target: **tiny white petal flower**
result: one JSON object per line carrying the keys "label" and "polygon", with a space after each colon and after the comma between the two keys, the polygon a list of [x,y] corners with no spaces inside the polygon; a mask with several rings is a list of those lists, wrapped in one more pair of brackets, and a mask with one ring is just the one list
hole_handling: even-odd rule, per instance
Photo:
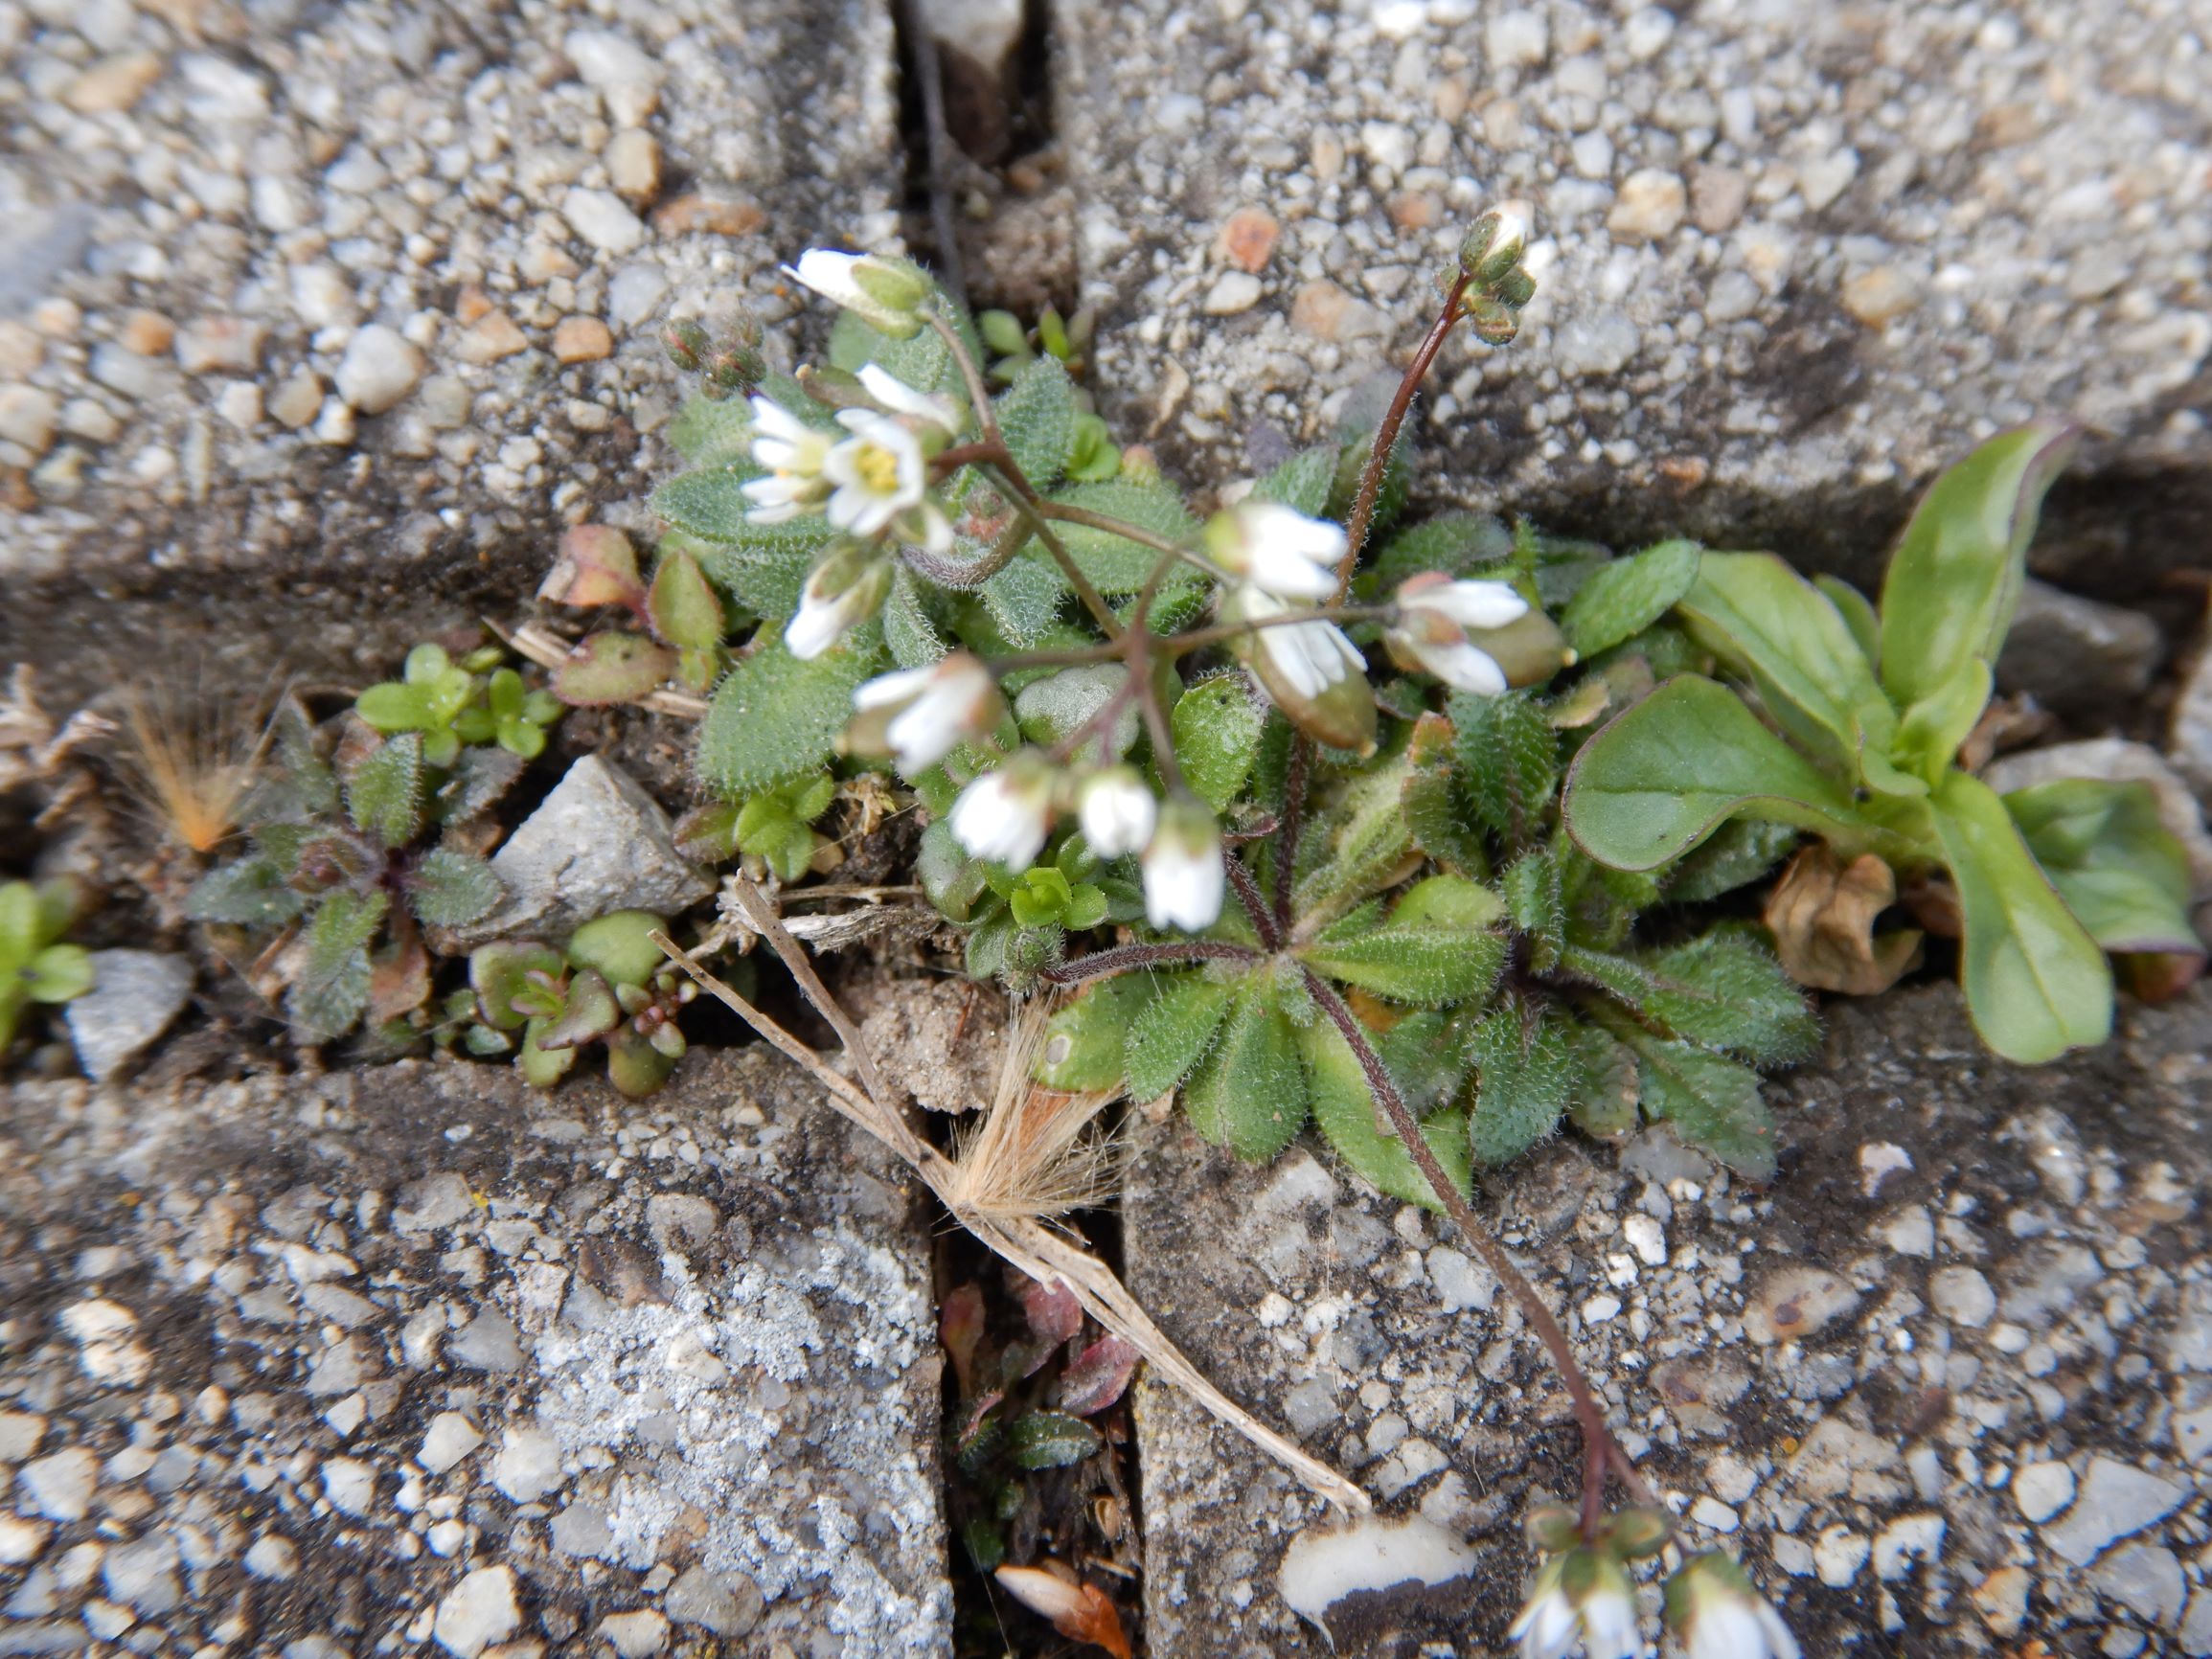
{"label": "tiny white petal flower", "polygon": [[1097,772],[1083,784],[1079,799],[1080,825],[1090,851],[1104,859],[1140,852],[1151,842],[1157,820],[1157,802],[1133,767],[1118,766]]}
{"label": "tiny white petal flower", "polygon": [[883,735],[901,774],[912,779],[943,760],[958,743],[990,728],[1000,707],[994,679],[980,660],[966,651],[954,653],[928,667],[896,671],[868,680],[855,692],[855,706],[859,712],[893,711]]}
{"label": "tiny white petal flower", "polygon": [[1712,1552],[1691,1558],[1669,1580],[1665,1590],[1667,1618],[1692,1659],[1800,1659],[1799,1644],[1773,1607],[1755,1588],[1740,1564],[1723,1553]]}
{"label": "tiny white petal flower", "polygon": [[[1349,674],[1365,672],[1365,660],[1334,623],[1315,622],[1279,624],[1255,629],[1252,637],[1289,688],[1302,698],[1316,698]],[[1257,585],[1247,584],[1238,595],[1238,610],[1244,620],[1256,622],[1291,614],[1296,607],[1285,604]]]}
{"label": "tiny white petal flower", "polygon": [[1438,641],[1422,638],[1395,629],[1389,635],[1391,643],[1426,671],[1457,690],[1483,695],[1498,695],[1510,689],[1507,675],[1495,659],[1462,636]]}
{"label": "tiny white petal flower", "polygon": [[1493,628],[1505,626],[1525,615],[1530,605],[1509,582],[1493,580],[1450,580],[1431,572],[1402,584],[1395,598],[1402,609],[1434,613],[1464,628]]}
{"label": "tiny white petal flower", "polygon": [[917,436],[895,419],[866,411],[847,410],[838,417],[854,435],[833,446],[824,458],[823,475],[836,487],[827,505],[827,516],[834,527],[867,538],[880,533],[898,513],[923,504],[925,487],[925,461]]}
{"label": "tiny white petal flower", "polygon": [[857,376],[863,388],[878,402],[895,414],[911,417],[937,428],[948,439],[958,437],[964,423],[963,410],[953,398],[941,394],[924,394],[905,384],[876,364],[870,363],[860,369]]}
{"label": "tiny white petal flower", "polygon": [[1324,599],[1335,594],[1336,566],[1347,546],[1345,532],[1339,525],[1308,517],[1279,503],[1247,500],[1215,516],[1206,529],[1206,548],[1216,565],[1271,594],[1288,598]]}
{"label": "tiny white petal flower", "polygon": [[751,399],[755,428],[751,453],[756,463],[769,470],[769,476],[746,482],[741,492],[754,504],[746,516],[755,523],[782,522],[817,509],[830,492],[830,484],[821,477],[824,463],[837,441],[832,434],[811,427],[770,399],[757,396]]}
{"label": "tiny white petal flower", "polygon": [[1198,933],[1220,918],[1226,879],[1218,830],[1212,814],[1193,801],[1176,801],[1167,807],[1141,859],[1148,919],[1155,928],[1174,927]]}
{"label": "tiny white petal flower", "polygon": [[974,856],[1025,870],[1044,846],[1050,823],[1052,781],[1048,768],[1017,760],[972,782],[954,802],[948,819],[954,838]]}
{"label": "tiny white petal flower", "polygon": [[1562,1659],[1580,1649],[1590,1659],[1637,1659],[1644,1649],[1630,1580],[1616,1560],[1583,1546],[1547,1560],[1531,1587],[1530,1597],[1507,1635],[1517,1643],[1523,1659]]}

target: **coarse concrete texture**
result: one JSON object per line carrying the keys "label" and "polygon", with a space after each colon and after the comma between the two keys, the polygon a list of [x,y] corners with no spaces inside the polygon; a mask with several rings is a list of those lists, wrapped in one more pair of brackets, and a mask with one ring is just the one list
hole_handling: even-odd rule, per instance
{"label": "coarse concrete texture", "polygon": [[1107,7],[1069,0],[1056,9],[1063,60],[1055,107],[1077,201],[1084,299],[1103,307],[1097,370],[1107,408],[1157,443],[1171,470],[1195,484],[1220,483],[1327,434],[1345,389],[1410,352],[1467,225],[1485,206],[1516,201],[1530,213],[1538,292],[1517,343],[1494,351],[1460,333],[1434,373],[1418,489],[1434,499],[1505,508],[1627,544],[1679,533],[1870,577],[1921,483],[1980,438],[2033,416],[2072,415],[2091,428],[2080,470],[2055,493],[2035,564],[2055,582],[2139,601],[2177,564],[2204,565],[2212,449],[2201,414],[2212,345],[2212,102],[2204,95],[2209,0],[2028,1],[2007,6],[1896,0],[1811,8],[1769,0],[1694,0],[1685,6],[1491,0],[1142,0]]}
{"label": "coarse concrete texture", "polygon": [[937,1451],[941,1386],[925,1229],[912,1185],[832,1114],[787,1061],[759,1048],[694,1054],[651,1101],[624,1102],[595,1078],[537,1095],[503,1066],[412,1064],[325,1076],[125,1090],[36,1082],[0,1091],[0,1653],[57,1652],[119,1642],[143,1652],[451,1653],[683,1649],[864,1656],[945,1652],[951,1624]]}
{"label": "coarse concrete texture", "polygon": [[64,6],[0,3],[0,470],[1,661],[36,661],[58,695],[180,655],[235,658],[256,681],[286,668],[376,675],[411,635],[512,605],[541,575],[562,527],[595,513],[635,523],[680,391],[657,343],[656,320],[750,298],[781,352],[798,301],[776,265],[809,242],[891,243],[901,171],[890,18],[873,0],[509,0],[467,8],[379,0],[309,7],[194,0]]}
{"label": "coarse concrete texture", "polygon": [[[1614,1152],[1571,1138],[1552,1145],[1477,1194],[1517,1261],[1554,1304],[1625,1441],[1682,1521],[1684,1545],[1739,1552],[1813,1654],[2212,1651],[2207,1481],[2212,1478],[2212,1276],[2202,1194],[2212,1143],[2212,993],[2124,1011],[2114,1044],[2042,1069],[2010,1068],[1982,1052],[1949,985],[1831,1005],[1826,1053],[1770,1086],[1783,1143],[1780,1179],[1750,1191],[1659,1134]],[[1517,1524],[1532,1498],[1573,1495],[1578,1444],[1561,1388],[1509,1298],[1446,1223],[1377,1193],[1303,1143],[1270,1168],[1239,1167],[1177,1121],[1157,1130],[1132,1169],[1124,1221],[1129,1283],[1173,1338],[1233,1395],[1359,1480],[1390,1514],[1416,1513],[1474,1547],[1471,1574],[1425,1592],[1357,1596],[1331,1615],[1338,1651],[1496,1651],[1529,1563]],[[1149,1651],[1155,1657],[1325,1654],[1330,1644],[1283,1605],[1275,1579],[1289,1540],[1325,1520],[1321,1505],[1177,1396],[1148,1382],[1139,1397]]]}

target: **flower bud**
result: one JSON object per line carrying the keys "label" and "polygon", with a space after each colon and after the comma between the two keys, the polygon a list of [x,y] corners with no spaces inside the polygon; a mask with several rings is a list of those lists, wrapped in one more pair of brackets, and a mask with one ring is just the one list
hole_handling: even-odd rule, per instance
{"label": "flower bud", "polygon": [[1517,621],[1498,628],[1467,630],[1469,641],[1494,661],[1503,671],[1510,687],[1520,688],[1544,684],[1576,659],[1558,627],[1544,611],[1533,607]]}
{"label": "flower bud", "polygon": [[1026,751],[968,785],[954,803],[947,819],[953,836],[971,855],[1022,871],[1032,864],[1042,848],[1051,823],[1054,778],[1051,768],[1036,751]]}
{"label": "flower bud", "polygon": [[1270,698],[1302,732],[1333,747],[1367,754],[1376,747],[1377,720],[1372,688],[1366,677],[1364,658],[1340,628],[1328,621],[1274,622],[1296,611],[1248,581],[1233,592],[1220,612],[1224,623],[1269,623],[1233,637],[1230,647],[1258,676]]}
{"label": "flower bud", "polygon": [[795,280],[859,316],[880,331],[896,338],[909,338],[923,327],[919,312],[935,289],[926,273],[910,261],[871,255],[857,255],[812,248],[802,255],[796,266],[785,268]]}
{"label": "flower bud", "polygon": [[1518,1643],[1523,1659],[1562,1659],[1581,1648],[1591,1659],[1632,1659],[1643,1650],[1631,1582],[1619,1563],[1599,1549],[1580,1546],[1551,1557],[1536,1576],[1521,1612],[1508,1631],[1509,1638]]}
{"label": "flower bud", "polygon": [[1470,296],[1466,303],[1466,313],[1475,335],[1487,344],[1500,346],[1508,344],[1517,335],[1520,321],[1517,310],[1488,295]]}
{"label": "flower bud", "polygon": [[798,609],[785,629],[784,644],[793,657],[808,661],[821,654],[847,631],[876,614],[889,591],[893,576],[891,563],[869,546],[853,540],[837,542],[812,569],[803,589]]}
{"label": "flower bud", "polygon": [[1213,813],[1193,798],[1179,797],[1168,803],[1141,859],[1148,919],[1153,927],[1197,932],[1211,925],[1220,916],[1226,881],[1219,831]]}
{"label": "flower bud", "polygon": [[1474,286],[1487,292],[1516,268],[1525,252],[1528,227],[1525,217],[1516,210],[1494,208],[1481,215],[1463,240],[1459,255],[1461,268]]}
{"label": "flower bud", "polygon": [[961,741],[990,733],[1006,711],[991,670],[970,652],[951,653],[932,666],[891,672],[867,681],[855,692],[855,717],[845,732],[843,745],[848,753],[893,756],[901,774],[910,780],[937,763]]}
{"label": "flower bud", "polygon": [[701,369],[711,349],[711,340],[705,329],[696,320],[682,319],[669,323],[662,330],[662,342],[672,364],[681,372],[696,373]]}
{"label": "flower bud", "polygon": [[1692,1659],[1799,1659],[1800,1648],[1792,1633],[1733,1558],[1717,1551],[1693,1557],[1668,1580],[1664,1592],[1666,1619]]}
{"label": "flower bud", "polygon": [[1347,546],[1345,530],[1331,521],[1310,518],[1282,504],[1249,499],[1213,516],[1204,529],[1206,555],[1220,568],[1269,594],[1286,598],[1327,599],[1336,591],[1336,564]]}

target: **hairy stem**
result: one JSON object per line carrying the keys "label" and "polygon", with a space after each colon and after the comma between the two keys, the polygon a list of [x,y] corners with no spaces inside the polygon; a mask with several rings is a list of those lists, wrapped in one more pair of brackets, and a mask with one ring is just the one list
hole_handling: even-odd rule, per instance
{"label": "hairy stem", "polygon": [[1274,848],[1274,919],[1278,935],[1288,937],[1291,929],[1292,881],[1311,753],[1311,742],[1303,733],[1293,734],[1287,771],[1284,808]]}
{"label": "hairy stem", "polygon": [[1270,952],[1280,948],[1283,937],[1250,871],[1240,856],[1224,844],[1221,854],[1228,876],[1265,946]]}
{"label": "hairy stem", "polygon": [[1563,1331],[1542,1298],[1469,1204],[1426,1143],[1419,1125],[1357,1020],[1334,988],[1312,969],[1300,965],[1310,993],[1336,1026],[1357,1057],[1374,1098],[1381,1105],[1402,1146],[1450,1216],[1511,1294],[1546,1349],[1566,1388],[1587,1448],[1594,1444],[1640,1502],[1653,1502],[1650,1490],[1607,1428],[1603,1410],[1574,1357]]}
{"label": "hairy stem", "polygon": [[1201,960],[1233,960],[1255,964],[1263,959],[1262,954],[1243,945],[1222,942],[1194,940],[1165,943],[1129,945],[1110,948],[1043,970],[1040,977],[1055,985],[1071,985],[1141,967],[1175,965]]}
{"label": "hairy stem", "polygon": [[1378,425],[1351,512],[1346,521],[1347,548],[1339,562],[1335,597],[1341,601],[1364,547],[1391,452],[1414,395],[1461,315],[1460,306],[1471,278],[1463,271],[1454,279],[1437,317],[1407,368],[1381,422]]}

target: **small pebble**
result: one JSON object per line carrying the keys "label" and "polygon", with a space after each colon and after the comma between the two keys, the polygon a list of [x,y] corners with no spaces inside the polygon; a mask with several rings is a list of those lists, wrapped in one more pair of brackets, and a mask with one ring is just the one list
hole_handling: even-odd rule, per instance
{"label": "small pebble", "polygon": [[1246,271],[1237,270],[1225,273],[1218,279],[1201,302],[1201,308],[1207,315],[1221,316],[1239,314],[1251,308],[1261,297],[1263,286],[1258,277]]}
{"label": "small pebble", "polygon": [[334,376],[339,395],[351,408],[372,415],[383,413],[403,399],[422,378],[425,365],[422,352],[396,330],[374,323],[355,331]]}

